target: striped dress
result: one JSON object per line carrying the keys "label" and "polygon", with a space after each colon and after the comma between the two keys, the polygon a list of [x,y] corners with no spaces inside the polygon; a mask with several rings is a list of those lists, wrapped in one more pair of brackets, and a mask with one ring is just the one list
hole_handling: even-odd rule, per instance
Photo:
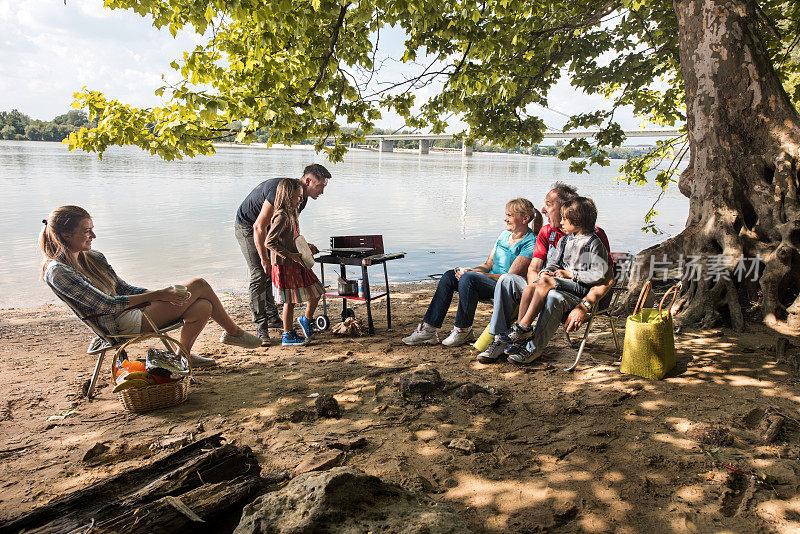
{"label": "striped dress", "polygon": [[279,304],[284,303],[301,303],[321,296],[323,291],[322,286],[315,274],[310,270],[299,264],[296,263],[291,265],[272,265],[272,285],[275,302]]}

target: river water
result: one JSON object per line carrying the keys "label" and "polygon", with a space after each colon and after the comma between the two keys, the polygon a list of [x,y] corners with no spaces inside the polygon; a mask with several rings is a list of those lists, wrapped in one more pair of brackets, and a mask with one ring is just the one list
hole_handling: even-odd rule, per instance
{"label": "river water", "polygon": [[[331,235],[382,234],[387,252],[406,252],[406,258],[388,263],[390,281],[420,280],[454,266],[472,266],[483,262],[503,228],[504,204],[511,198],[524,195],[540,208],[551,183],[557,180],[568,182],[595,200],[599,211],[598,224],[606,230],[614,251],[638,251],[681,231],[688,212],[688,202],[673,186],[659,205],[658,226],[666,233],[658,236],[641,233],[642,219],[659,192],[655,186],[630,186],[614,181],[620,162],[580,175],[569,174],[568,163],[555,158],[485,154],[465,157],[459,154],[351,151],[342,163],[331,164],[311,150],[240,148],[222,148],[213,156],[168,163],[132,147],[111,148],[100,161],[95,155],[69,151],[59,143],[0,141],[0,232],[5,252],[0,260],[0,307],[27,307],[55,301],[40,277],[41,255],[36,241],[44,219],[55,206],[77,203],[92,214],[97,235],[93,248],[102,251],[120,276],[128,282],[150,288],[162,287],[197,275],[208,279],[218,291],[245,292],[247,270],[233,232],[236,208],[250,190],[264,179],[281,176],[300,177],[303,167],[312,162],[324,163],[333,175],[323,196],[309,202],[301,217],[301,232],[320,248],[327,248]],[[372,278],[383,277],[377,267]]]}

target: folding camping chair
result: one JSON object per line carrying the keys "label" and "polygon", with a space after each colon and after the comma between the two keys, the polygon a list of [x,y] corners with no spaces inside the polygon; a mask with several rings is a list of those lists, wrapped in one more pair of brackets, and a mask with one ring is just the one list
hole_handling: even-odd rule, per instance
{"label": "folding camping chair", "polygon": [[[626,292],[635,257],[627,253],[611,253],[615,265],[614,280],[607,293],[594,304],[587,314],[588,318],[583,336],[574,363],[564,370],[569,371],[573,370],[579,362],[585,347],[589,333],[595,319],[605,319],[609,321],[616,349],[615,354],[621,351],[615,323],[619,318],[620,313],[627,309],[627,300],[619,301],[621,296]],[[572,345],[569,333],[565,331],[568,342]]]}
{"label": "folding camping chair", "polygon": [[[179,328],[184,324],[182,319],[162,328],[157,327],[146,311],[142,310],[143,316],[149,323],[154,332],[112,336],[102,330],[94,320],[105,314],[99,314],[87,316],[82,316],[78,310],[64,294],[47,281],[48,285],[58,298],[65,303],[78,318],[97,335],[90,343],[87,349],[87,354],[98,356],[86,396],[91,399],[94,395],[94,391],[105,355],[107,351],[117,349],[134,337],[134,344],[139,338],[146,339],[153,337],[153,333],[160,335]],[[177,349],[166,339],[162,337],[161,341],[169,352],[175,353]],[[142,308],[148,305],[146,303],[131,308]]]}

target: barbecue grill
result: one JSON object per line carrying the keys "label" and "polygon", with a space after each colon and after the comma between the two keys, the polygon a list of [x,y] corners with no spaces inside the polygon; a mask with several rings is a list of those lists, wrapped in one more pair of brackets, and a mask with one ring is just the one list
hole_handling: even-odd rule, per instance
{"label": "barbecue grill", "polygon": [[[348,317],[355,317],[355,311],[347,306],[348,300],[361,301],[365,302],[366,306],[369,335],[375,334],[370,302],[385,297],[387,305],[387,328],[391,330],[391,313],[388,275],[386,262],[405,257],[404,253],[385,254],[382,235],[356,235],[352,236],[334,236],[330,238],[330,250],[315,258],[316,262],[320,264],[321,282],[325,287],[325,277],[324,270],[325,264],[339,265],[341,277],[347,280],[346,271],[346,266],[360,266],[363,291],[363,295],[342,295],[338,293],[323,293],[323,315],[316,317],[316,327],[321,330],[327,330],[330,326],[330,322],[327,312],[327,298],[342,298],[342,309],[341,316],[343,321]],[[386,288],[385,292],[373,295],[370,290],[370,286],[367,267],[382,264]]]}

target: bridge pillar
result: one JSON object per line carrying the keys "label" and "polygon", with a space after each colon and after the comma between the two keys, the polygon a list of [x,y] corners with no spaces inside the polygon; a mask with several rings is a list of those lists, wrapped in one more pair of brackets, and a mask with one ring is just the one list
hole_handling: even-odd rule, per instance
{"label": "bridge pillar", "polygon": [[430,149],[430,140],[426,139],[420,139],[419,142],[419,150],[420,154],[428,154]]}
{"label": "bridge pillar", "polygon": [[465,143],[462,148],[462,154],[465,156],[472,156],[473,154],[473,146],[474,145],[470,144],[469,145]]}
{"label": "bridge pillar", "polygon": [[381,141],[380,139],[380,152],[393,152],[393,141],[391,140],[386,140],[382,139]]}

